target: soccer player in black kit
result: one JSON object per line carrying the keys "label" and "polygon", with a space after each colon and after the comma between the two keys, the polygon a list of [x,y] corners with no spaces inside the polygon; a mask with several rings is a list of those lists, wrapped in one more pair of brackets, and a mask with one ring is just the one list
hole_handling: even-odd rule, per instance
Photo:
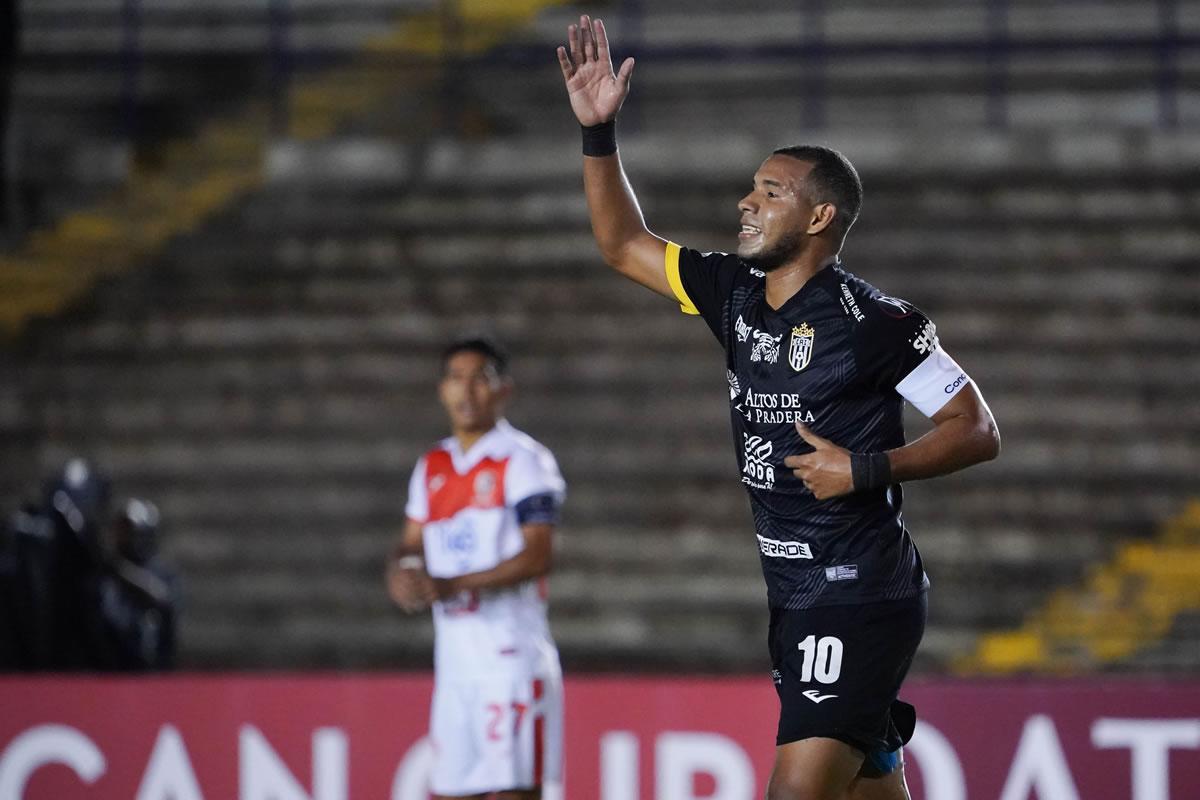
{"label": "soccer player in black kit", "polygon": [[[934,324],[910,303],[886,295],[844,269],[838,254],[861,205],[862,188],[853,166],[836,151],[816,146],[786,147],[768,156],[753,177],[753,188],[738,204],[741,224],[737,254],[701,253],[664,240],[648,231],[617,154],[614,120],[629,90],[634,61],[628,58],[614,74],[604,25],[585,16],[568,30],[569,47],[557,51],[573,111],[583,127],[584,181],[594,234],[604,259],[621,274],[679,303],[684,312],[701,316],[725,350],[732,423],[741,479],[748,489],[770,608],[769,647],[781,711],[767,800],[907,800],[901,752],[915,725],[915,709],[896,698],[925,627],[927,577],[901,516],[901,482],[938,476],[996,457],[1000,444],[994,419],[972,381],[939,344]],[[932,431],[906,445],[901,414],[906,399],[933,420]]]}

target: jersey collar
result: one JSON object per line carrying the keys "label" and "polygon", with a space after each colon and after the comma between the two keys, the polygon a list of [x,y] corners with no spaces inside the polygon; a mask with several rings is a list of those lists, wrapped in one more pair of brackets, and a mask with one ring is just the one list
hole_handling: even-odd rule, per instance
{"label": "jersey collar", "polygon": [[455,470],[464,474],[486,457],[498,458],[503,456],[503,444],[514,429],[506,419],[500,418],[492,429],[487,432],[468,449],[464,452],[456,437],[451,436],[443,441],[443,448],[450,454]]}
{"label": "jersey collar", "polygon": [[819,270],[811,276],[809,280],[777,309],[773,309],[766,301],[765,294],[765,278],[762,302],[763,307],[767,312],[779,315],[783,315],[803,302],[813,290],[814,292],[822,285],[841,274],[842,264],[838,256],[834,255],[823,262]]}

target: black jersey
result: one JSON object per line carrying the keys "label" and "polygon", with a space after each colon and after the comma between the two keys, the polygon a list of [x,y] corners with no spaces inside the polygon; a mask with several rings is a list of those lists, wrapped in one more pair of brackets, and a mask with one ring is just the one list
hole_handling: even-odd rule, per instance
{"label": "black jersey", "polygon": [[813,451],[794,428],[798,420],[814,432],[855,453],[894,449],[905,444],[902,417],[904,394],[931,416],[969,381],[938,345],[935,327],[928,317],[907,302],[887,296],[833,262],[814,276],[777,311],[765,302],[765,276],[732,254],[699,252],[669,244],[666,271],[684,312],[701,315],[725,349],[732,423],[738,467],[749,494],[770,607],[791,609],[898,599],[915,596],[928,586],[920,556],[901,517],[902,491],[899,485],[818,501],[782,461],[788,456]]}

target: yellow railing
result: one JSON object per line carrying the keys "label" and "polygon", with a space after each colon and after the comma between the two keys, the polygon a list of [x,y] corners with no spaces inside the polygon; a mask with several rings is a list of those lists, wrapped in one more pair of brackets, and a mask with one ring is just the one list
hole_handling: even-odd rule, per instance
{"label": "yellow railing", "polygon": [[1017,630],[983,635],[974,652],[955,664],[956,672],[1006,674],[1022,672],[1073,673],[1120,662],[1167,635],[1179,613],[1200,608],[1200,501],[1193,501],[1180,515],[1169,521],[1155,539],[1124,544],[1109,563],[1094,568],[1080,588],[1059,590]]}
{"label": "yellow railing", "polygon": [[[269,109],[264,102],[251,102],[232,118],[211,121],[193,137],[165,144],[159,164],[152,168],[134,166],[125,185],[88,208],[67,214],[52,227],[35,233],[16,254],[0,257],[0,337],[13,336],[33,317],[55,314],[84,296],[98,278],[122,272],[154,255],[172,238],[192,230],[230,203],[259,187],[263,180],[263,153],[271,138]],[[363,71],[352,64],[332,69],[297,83],[291,95],[294,122],[288,134],[295,139],[314,140],[330,136],[346,121],[375,109],[392,93],[404,87],[399,76],[382,75],[363,81]],[[460,0],[456,9],[459,31],[454,42],[457,54],[474,54],[490,49],[545,8],[564,4],[565,0]],[[440,55],[445,45],[441,15],[432,11],[414,17],[364,45],[364,55],[390,54],[416,56]]]}

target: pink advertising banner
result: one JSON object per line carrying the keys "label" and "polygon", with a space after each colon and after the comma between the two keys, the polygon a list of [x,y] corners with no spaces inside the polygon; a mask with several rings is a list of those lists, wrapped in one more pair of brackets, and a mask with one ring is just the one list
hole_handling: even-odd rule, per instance
{"label": "pink advertising banner", "polygon": [[[432,750],[425,738],[431,682],[429,675],[177,676],[157,678],[0,678],[0,800],[425,800]],[[1192,800],[1200,797],[1200,682],[1158,682],[1132,679],[1029,682],[912,681],[903,696],[918,707],[920,724],[906,755],[913,797],[928,800]],[[546,795],[573,800],[753,800],[762,797],[772,758],[777,706],[770,680],[755,678],[574,677],[567,680],[566,782]]]}

